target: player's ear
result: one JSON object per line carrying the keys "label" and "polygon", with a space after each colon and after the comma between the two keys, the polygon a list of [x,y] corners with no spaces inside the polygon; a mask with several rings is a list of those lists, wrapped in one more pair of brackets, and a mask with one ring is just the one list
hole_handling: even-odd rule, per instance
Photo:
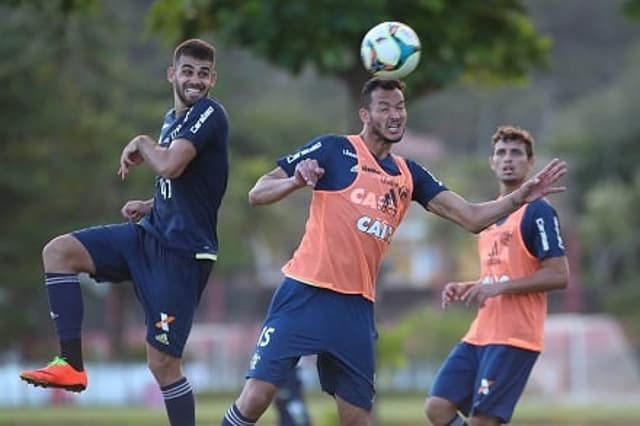
{"label": "player's ear", "polygon": [[173,84],[175,75],[175,69],[173,65],[169,65],[167,68],[166,73],[166,77],[168,82],[172,84]]}
{"label": "player's ear", "polygon": [[210,87],[212,87],[216,84],[218,75],[217,72],[218,71],[212,70],[211,73],[211,83]]}
{"label": "player's ear", "polygon": [[360,108],[359,111],[359,117],[363,124],[365,124],[369,122],[369,117],[370,119],[369,112],[366,108]]}
{"label": "player's ear", "polygon": [[491,169],[491,170],[495,171],[495,167],[494,160],[493,161],[494,156],[492,155],[488,157],[488,162]]}

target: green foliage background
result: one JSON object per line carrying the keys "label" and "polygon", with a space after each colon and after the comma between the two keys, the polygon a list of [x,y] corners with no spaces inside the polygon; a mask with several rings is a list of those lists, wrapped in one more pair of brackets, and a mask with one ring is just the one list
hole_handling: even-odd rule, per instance
{"label": "green foliage background", "polygon": [[[543,0],[531,1],[495,0],[480,2],[457,0],[314,2],[284,1],[169,0],[114,1],[68,0],[0,2],[0,165],[0,328],[6,347],[33,354],[32,344],[51,335],[38,255],[44,243],[55,235],[84,226],[120,221],[119,208],[128,199],[150,196],[152,175],[140,169],[124,184],[115,175],[120,148],[137,133],[157,134],[161,117],[170,105],[169,87],[163,77],[175,40],[196,34],[217,41],[220,79],[214,93],[227,107],[231,116],[233,166],[228,195],[221,216],[221,236],[224,247],[218,271],[221,280],[253,279],[261,273],[255,269],[253,243],[263,240],[276,259],[286,258],[299,237],[304,219],[303,196],[281,205],[250,209],[245,195],[257,177],[274,166],[274,160],[319,133],[344,133],[358,130],[354,107],[364,75],[359,63],[359,40],[369,27],[382,20],[402,20],[415,27],[424,43],[423,59],[419,69],[406,80],[410,87],[411,129],[446,140],[447,155],[427,166],[455,190],[473,200],[492,198],[496,188],[486,167],[487,141],[497,123],[515,122],[531,129],[538,140],[539,163],[553,154],[570,160],[569,192],[555,198],[577,257],[576,282],[580,287],[583,312],[608,311],[621,318],[639,348],[640,330],[636,306],[640,303],[638,258],[640,243],[637,208],[640,201],[638,96],[634,96],[640,86],[640,36],[637,0]],[[450,224],[427,218],[433,231],[430,242],[445,245],[449,260],[461,270],[468,267],[460,258],[471,238]],[[102,295],[88,291],[89,325],[102,323]],[[399,325],[394,338],[404,341],[418,325]],[[441,323],[440,318],[416,316],[415,324]],[[421,357],[438,357],[414,348]],[[436,334],[432,338],[446,341],[450,336]]]}

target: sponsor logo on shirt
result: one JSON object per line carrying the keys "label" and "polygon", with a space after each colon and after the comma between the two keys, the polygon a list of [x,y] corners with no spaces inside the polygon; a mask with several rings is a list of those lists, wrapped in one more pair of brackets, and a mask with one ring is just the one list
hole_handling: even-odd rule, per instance
{"label": "sponsor logo on shirt", "polygon": [[322,143],[323,142],[319,141],[317,142],[311,146],[303,149],[297,152],[286,157],[286,161],[290,164],[298,159],[302,156],[308,155],[308,154],[317,150],[322,147]]}
{"label": "sponsor logo on shirt", "polygon": [[553,219],[554,224],[554,228],[556,235],[558,247],[563,250],[565,249],[562,237],[561,235],[559,222],[557,217],[555,215]]}
{"label": "sponsor logo on shirt", "polygon": [[377,209],[378,205],[378,200],[379,196],[374,192],[368,191],[362,188],[354,188],[350,194],[350,201],[355,204],[369,207],[373,209]]}
{"label": "sponsor logo on shirt", "polygon": [[357,159],[357,155],[353,152],[347,149],[343,149],[342,152],[343,155]]}
{"label": "sponsor logo on shirt", "polygon": [[510,281],[510,277],[507,275],[487,275],[481,278],[481,284],[486,285],[490,285],[495,283],[499,283],[506,282]]}
{"label": "sponsor logo on shirt", "polygon": [[542,247],[543,251],[549,251],[550,248],[547,235],[546,233],[544,219],[542,218],[537,218],[535,221],[537,229],[539,234]]}
{"label": "sponsor logo on shirt", "polygon": [[398,179],[385,176],[381,176],[380,181],[382,184],[395,188],[397,188],[399,192],[402,199],[404,199],[408,196],[409,192],[408,187],[404,186],[406,185],[401,185],[401,183]]}
{"label": "sponsor logo on shirt", "polygon": [[356,226],[357,230],[361,232],[383,241],[390,242],[391,238],[395,229],[393,226],[383,221],[365,215],[360,217],[356,222]]}
{"label": "sponsor logo on shirt", "polygon": [[379,175],[381,174],[381,171],[375,168],[370,167],[366,165],[362,165],[360,169],[362,172],[371,173]]}
{"label": "sponsor logo on shirt", "polygon": [[190,131],[194,134],[198,132],[203,124],[214,111],[214,107],[213,106],[209,106],[204,112],[202,112],[197,121],[190,127]]}
{"label": "sponsor logo on shirt", "polygon": [[169,136],[162,140],[161,145],[164,146],[168,145],[172,142],[171,141],[175,139],[182,128],[182,124],[178,124],[175,129],[173,129],[169,135]]}
{"label": "sponsor logo on shirt", "polygon": [[379,195],[374,192],[361,188],[354,188],[350,194],[350,201],[355,204],[369,207],[376,210],[391,216],[395,216],[398,212],[398,204],[399,200],[407,199],[409,191],[407,187],[404,186],[391,189],[383,195]]}

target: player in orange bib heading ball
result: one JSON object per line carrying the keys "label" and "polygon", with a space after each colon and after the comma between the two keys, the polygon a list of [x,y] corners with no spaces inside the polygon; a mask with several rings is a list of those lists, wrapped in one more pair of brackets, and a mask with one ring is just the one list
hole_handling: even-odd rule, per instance
{"label": "player in orange bib heading ball", "polygon": [[247,380],[239,397],[226,413],[221,425],[252,426],[265,411],[301,356],[316,354],[320,383],[323,390],[335,398],[340,425],[369,425],[374,395],[374,349],[377,336],[373,308],[376,280],[381,263],[395,231],[406,214],[411,201],[417,201],[426,209],[452,221],[473,232],[478,232],[528,202],[550,193],[564,190],[552,185],[566,173],[566,164],[555,159],[537,175],[511,194],[498,200],[478,204],[470,203],[448,189],[427,170],[413,161],[391,154],[392,147],[402,140],[407,119],[402,81],[373,78],[364,85],[359,113],[363,126],[358,135],[324,135],[316,138],[295,152],[279,159],[275,169],[261,177],[249,193],[250,204],[257,205],[274,203],[303,188],[312,189],[309,214],[304,235],[292,258],[283,268],[285,279],[275,292],[247,372]]}

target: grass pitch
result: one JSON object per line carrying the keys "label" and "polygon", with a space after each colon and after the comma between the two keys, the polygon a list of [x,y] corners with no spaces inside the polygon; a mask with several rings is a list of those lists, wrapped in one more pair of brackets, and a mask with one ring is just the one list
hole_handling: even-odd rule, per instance
{"label": "grass pitch", "polygon": [[[167,421],[162,406],[152,407],[90,407],[75,405],[14,408],[0,408],[0,426],[151,426],[166,425]],[[640,424],[640,405],[626,405],[618,407],[599,405],[577,406],[562,406],[551,404],[535,404],[523,402],[518,408],[510,425],[517,426],[635,426]],[[422,411],[424,395],[417,393],[404,394],[382,395],[376,405],[379,426],[413,426],[426,424]],[[229,406],[235,395],[218,395],[198,398],[197,425],[218,425],[222,416]],[[329,396],[318,393],[308,395],[310,410],[315,426],[337,426],[334,402]],[[268,426],[277,426],[275,410],[270,409],[258,424]]]}

